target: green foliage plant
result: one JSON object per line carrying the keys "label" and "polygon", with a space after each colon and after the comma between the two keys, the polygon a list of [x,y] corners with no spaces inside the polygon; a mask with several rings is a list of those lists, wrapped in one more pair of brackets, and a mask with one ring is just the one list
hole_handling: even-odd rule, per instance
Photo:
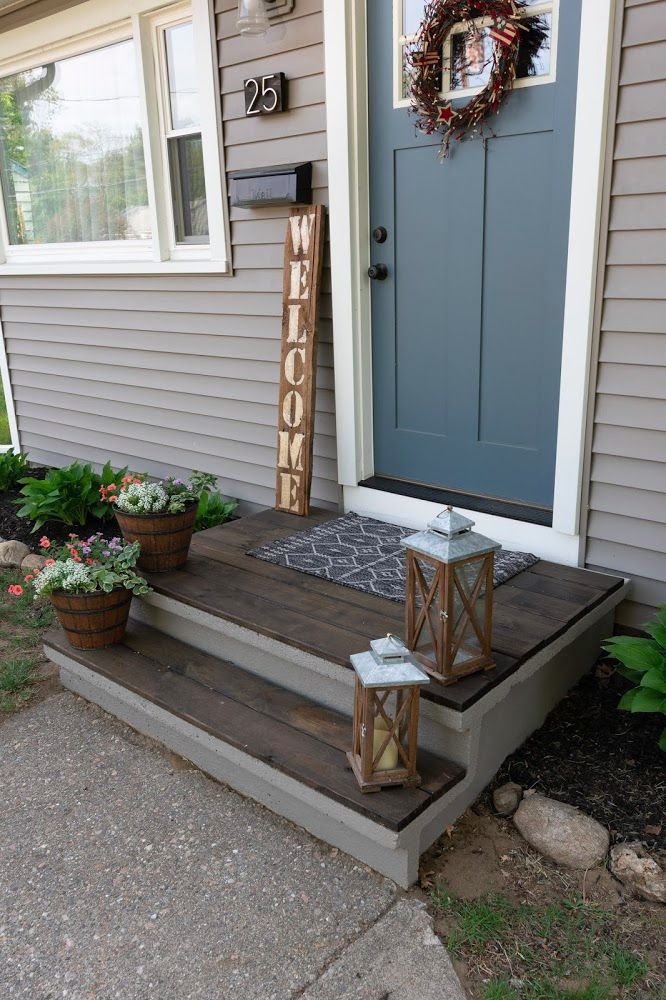
{"label": "green foliage plant", "polygon": [[26,454],[20,453],[15,453],[11,448],[7,451],[0,454],[0,492],[13,489],[18,483],[27,470],[28,458]]}
{"label": "green foliage plant", "polygon": [[18,515],[34,522],[32,531],[37,532],[47,521],[63,523],[70,526],[83,526],[90,518],[109,519],[113,512],[100,496],[100,487],[107,487],[116,481],[120,482],[127,473],[127,469],[113,470],[109,461],[98,474],[90,464],[75,462],[68,466],[51,470],[43,480],[27,477],[19,480],[22,486],[20,497],[16,502],[19,506]]}
{"label": "green foliage plant", "polygon": [[[635,685],[625,693],[618,704],[618,708],[632,712],[655,713],[666,715],[666,605],[662,605],[658,611],[654,620],[643,627],[650,637],[617,636],[609,639],[602,645],[619,663],[618,671]],[[662,730],[659,742],[660,748],[666,752],[666,727]]]}

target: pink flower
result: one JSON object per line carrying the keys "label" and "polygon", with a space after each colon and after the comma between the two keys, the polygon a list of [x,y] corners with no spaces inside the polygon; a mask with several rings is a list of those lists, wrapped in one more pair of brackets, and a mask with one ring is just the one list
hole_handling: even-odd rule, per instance
{"label": "pink flower", "polygon": [[46,536],[42,536],[42,537],[39,542],[39,546],[42,548],[47,549],[45,548],[50,548],[51,544],[50,540]]}
{"label": "pink flower", "polygon": [[29,574],[24,577],[24,582],[27,583],[31,582],[34,578],[33,574]]}
{"label": "pink flower", "polygon": [[19,585],[10,585],[8,588],[8,592],[14,596],[22,596],[23,592],[23,587]]}
{"label": "pink flower", "polygon": [[49,566],[54,565],[56,561],[53,559],[46,559],[45,562],[45,566]]}

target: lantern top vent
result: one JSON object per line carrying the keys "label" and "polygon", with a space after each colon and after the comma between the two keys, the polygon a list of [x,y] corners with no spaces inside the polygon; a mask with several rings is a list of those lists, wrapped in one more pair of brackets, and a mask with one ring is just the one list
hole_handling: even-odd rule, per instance
{"label": "lantern top vent", "polygon": [[354,654],[350,658],[355,671],[364,687],[371,688],[402,687],[411,685],[429,683],[429,677],[421,670],[413,656],[402,641],[389,633],[385,638],[371,640],[370,651]]}
{"label": "lantern top vent", "polygon": [[474,522],[448,507],[430,522],[427,529],[401,539],[401,546],[423,554],[446,564],[467,560],[500,549],[501,545],[495,541],[471,530]]}
{"label": "lantern top vent", "polygon": [[446,509],[441,512],[432,520],[428,523],[428,529],[439,533],[449,538],[469,532],[474,526],[475,522],[454,510],[450,505]]}

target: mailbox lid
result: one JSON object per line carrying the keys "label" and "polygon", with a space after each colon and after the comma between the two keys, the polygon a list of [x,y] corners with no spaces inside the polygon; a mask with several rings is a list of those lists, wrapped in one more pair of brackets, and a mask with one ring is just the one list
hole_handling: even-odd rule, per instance
{"label": "mailbox lid", "polygon": [[230,186],[230,202],[233,207],[258,207],[274,205],[310,204],[312,199],[312,162],[306,162],[246,170],[236,171],[229,174]]}

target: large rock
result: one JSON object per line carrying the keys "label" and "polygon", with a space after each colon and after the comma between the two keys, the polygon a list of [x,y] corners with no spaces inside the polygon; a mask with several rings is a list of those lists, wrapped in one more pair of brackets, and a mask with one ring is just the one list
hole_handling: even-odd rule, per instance
{"label": "large rock", "polygon": [[45,566],[46,560],[44,556],[34,553],[30,553],[25,556],[21,563],[21,569],[23,572],[30,573],[36,570],[39,571]]}
{"label": "large rock", "polygon": [[492,797],[494,809],[501,816],[511,816],[517,809],[523,794],[522,788],[519,784],[512,782],[507,782],[494,789]]}
{"label": "large rock", "polygon": [[560,865],[574,869],[583,870],[594,867],[602,861],[608,852],[610,838],[608,832],[601,824],[572,806],[539,794],[534,794],[523,799],[514,816],[514,823],[525,840],[543,855]]}
{"label": "large rock", "polygon": [[666,903],[666,874],[640,843],[618,844],[612,848],[610,858],[610,870],[620,882],[637,896],[642,899],[654,902]]}
{"label": "large rock", "polygon": [[23,560],[30,552],[28,546],[21,542],[16,540],[11,540],[0,542],[0,568],[19,568]]}

